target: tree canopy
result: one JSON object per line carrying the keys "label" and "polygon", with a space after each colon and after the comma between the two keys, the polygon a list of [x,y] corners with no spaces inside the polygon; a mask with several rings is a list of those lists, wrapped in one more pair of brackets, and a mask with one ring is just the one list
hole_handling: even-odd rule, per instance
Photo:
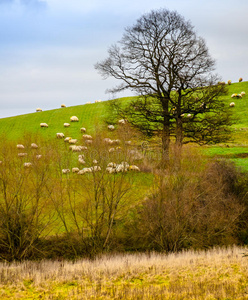
{"label": "tree canopy", "polygon": [[210,55],[204,39],[197,36],[193,26],[175,11],[170,11],[165,8],[142,15],[134,25],[125,29],[122,39],[116,44],[111,46],[108,51],[108,58],[96,64],[95,67],[104,78],[113,77],[121,83],[107,91],[114,93],[128,89],[135,92],[139,97],[124,109],[117,105],[118,110],[135,126],[148,135],[160,134],[162,141],[163,159],[168,159],[170,141],[173,136],[180,147],[184,142],[192,141],[202,144],[211,142],[217,142],[227,139],[227,127],[230,123],[230,114],[218,97],[225,93],[225,86],[217,83],[221,79],[213,72],[215,68],[215,62]]}

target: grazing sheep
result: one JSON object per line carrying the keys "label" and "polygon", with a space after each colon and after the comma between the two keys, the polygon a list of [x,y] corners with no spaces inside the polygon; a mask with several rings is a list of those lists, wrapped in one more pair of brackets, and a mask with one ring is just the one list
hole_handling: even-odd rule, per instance
{"label": "grazing sheep", "polygon": [[232,107],[236,106],[235,105],[234,101],[233,103],[232,101],[229,106]]}
{"label": "grazing sheep", "polygon": [[37,149],[38,147],[38,145],[34,143],[31,143],[31,148],[33,149]]}
{"label": "grazing sheep", "polygon": [[101,102],[101,100],[95,100],[95,103],[97,103]]}
{"label": "grazing sheep", "polygon": [[107,167],[106,170],[107,173],[111,174],[116,172],[116,169],[112,167]]}
{"label": "grazing sheep", "polygon": [[129,170],[133,171],[137,171],[140,172],[140,171],[139,167],[135,165],[131,165],[130,167],[129,165]]}
{"label": "grazing sheep", "polygon": [[69,149],[73,151],[71,152],[80,152],[87,149],[88,148],[84,146],[80,146],[73,145],[69,146]]}
{"label": "grazing sheep", "polygon": [[90,135],[85,134],[85,135],[82,136],[83,138],[88,140],[92,140],[92,136]]}
{"label": "grazing sheep", "polygon": [[44,127],[48,128],[48,124],[44,123],[40,123],[40,127]]}
{"label": "grazing sheep", "polygon": [[93,143],[93,141],[91,140],[85,140],[85,144],[89,145]]}
{"label": "grazing sheep", "polygon": [[78,173],[79,172],[79,168],[78,167],[74,167],[73,169],[72,167],[72,173]]}
{"label": "grazing sheep", "polygon": [[68,141],[72,139],[71,137],[67,137],[63,140],[66,142],[70,142]]}
{"label": "grazing sheep", "polygon": [[112,140],[112,145],[120,145],[120,140],[118,139],[114,140]]}
{"label": "grazing sheep", "polygon": [[91,102],[89,101],[87,102],[85,103],[87,104],[91,104]]}
{"label": "grazing sheep", "polygon": [[117,150],[115,148],[111,148],[107,151],[109,151],[109,153],[115,152]]}
{"label": "grazing sheep", "polygon": [[122,119],[121,118],[118,122],[118,124],[120,124],[124,125],[126,122],[126,120]]}
{"label": "grazing sheep", "polygon": [[76,174],[83,175],[86,173],[92,173],[92,169],[90,168],[83,168],[82,170],[78,170],[80,171]]}
{"label": "grazing sheep", "polygon": [[245,92],[243,90],[240,95],[243,97],[244,95],[245,97]]}
{"label": "grazing sheep", "polygon": [[242,82],[243,80],[244,79],[240,77],[239,80],[239,82]]}
{"label": "grazing sheep", "polygon": [[61,108],[63,108],[67,106],[65,104],[61,104]]}
{"label": "grazing sheep", "polygon": [[83,158],[81,156],[80,158],[79,156],[78,161],[80,164],[85,164],[85,162]]}
{"label": "grazing sheep", "polygon": [[187,118],[191,118],[192,116],[192,114],[187,114]]}
{"label": "grazing sheep", "polygon": [[32,166],[32,163],[30,162],[26,162],[22,165],[27,168],[28,168]]}
{"label": "grazing sheep", "polygon": [[231,80],[229,80],[227,81],[228,85],[231,85]]}
{"label": "grazing sheep", "polygon": [[186,115],[184,113],[180,115],[182,118]]}
{"label": "grazing sheep", "polygon": [[101,171],[101,167],[99,166],[95,166],[91,167],[91,170],[95,172],[100,171]]}
{"label": "grazing sheep", "polygon": [[108,128],[111,132],[112,131],[116,128],[112,125],[108,125],[107,129]]}
{"label": "grazing sheep", "polygon": [[62,169],[62,173],[65,174],[66,174],[70,173],[70,169]]}
{"label": "grazing sheep", "polygon": [[109,138],[105,138],[103,139],[104,143],[105,143],[109,145],[112,145],[113,141]]}
{"label": "grazing sheep", "polygon": [[36,155],[36,158],[39,159],[43,156],[41,155]]}
{"label": "grazing sheep", "polygon": [[81,129],[80,127],[80,131],[84,133],[86,132],[86,128],[82,127]]}
{"label": "grazing sheep", "polygon": [[97,164],[98,163],[97,160],[93,160],[93,164]]}
{"label": "grazing sheep", "polygon": [[56,137],[62,139],[60,138],[64,138],[65,137],[63,133],[56,133]]}
{"label": "grazing sheep", "polygon": [[233,98],[237,97],[237,93],[235,93],[231,95],[231,98]]}
{"label": "grazing sheep", "polygon": [[19,158],[20,157],[24,157],[27,156],[27,153],[18,153]]}
{"label": "grazing sheep", "polygon": [[78,117],[74,116],[73,115],[70,119],[71,122],[78,122],[79,121]]}
{"label": "grazing sheep", "polygon": [[131,141],[125,141],[125,145],[131,145]]}
{"label": "grazing sheep", "polygon": [[115,168],[116,166],[116,164],[112,162],[111,162],[106,166],[108,167]]}
{"label": "grazing sheep", "polygon": [[40,108],[36,108],[36,112],[41,112],[43,110]]}
{"label": "grazing sheep", "polygon": [[70,124],[68,123],[64,123],[64,127],[70,127]]}
{"label": "grazing sheep", "polygon": [[17,149],[24,149],[25,148],[24,145],[20,144],[17,144]]}
{"label": "grazing sheep", "polygon": [[77,139],[69,139],[68,143],[69,141],[69,144],[76,144],[77,143]]}

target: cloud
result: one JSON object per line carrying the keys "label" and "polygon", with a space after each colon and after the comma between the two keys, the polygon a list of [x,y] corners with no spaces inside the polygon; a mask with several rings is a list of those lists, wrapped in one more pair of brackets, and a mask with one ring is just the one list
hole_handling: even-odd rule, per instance
{"label": "cloud", "polygon": [[20,0],[20,4],[27,7],[34,8],[45,8],[47,6],[47,2],[43,0]]}

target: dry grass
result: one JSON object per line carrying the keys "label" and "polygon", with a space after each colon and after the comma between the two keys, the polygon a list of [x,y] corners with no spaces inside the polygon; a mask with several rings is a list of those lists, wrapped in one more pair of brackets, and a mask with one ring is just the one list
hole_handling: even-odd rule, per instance
{"label": "dry grass", "polygon": [[214,249],[206,251],[188,251],[176,254],[126,254],[108,255],[97,258],[93,261],[87,260],[80,260],[75,262],[59,261],[52,261],[12,263],[0,263],[0,299],[7,299],[227,299],[248,299],[248,258],[243,255],[248,250],[237,246],[226,249]]}

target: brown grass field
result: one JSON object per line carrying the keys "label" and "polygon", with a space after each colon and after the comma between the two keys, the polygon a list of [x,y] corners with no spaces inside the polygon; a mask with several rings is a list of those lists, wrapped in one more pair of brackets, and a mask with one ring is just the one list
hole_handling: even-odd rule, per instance
{"label": "brown grass field", "polygon": [[210,299],[248,299],[248,259],[245,255],[247,252],[247,248],[234,246],[229,248],[217,248],[205,251],[187,251],[179,253],[163,254],[154,253],[146,254],[121,254],[101,256],[94,260],[79,260],[74,262],[62,261],[51,261],[45,260],[40,262],[0,263],[0,299]]}

